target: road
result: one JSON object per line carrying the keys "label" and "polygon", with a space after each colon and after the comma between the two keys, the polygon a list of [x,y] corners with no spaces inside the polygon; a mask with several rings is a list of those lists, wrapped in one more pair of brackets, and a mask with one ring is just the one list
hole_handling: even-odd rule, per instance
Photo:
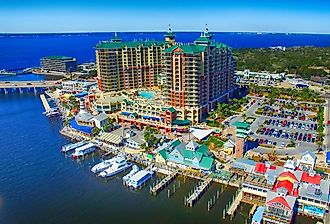
{"label": "road", "polygon": [[0,82],[0,88],[21,88],[38,87],[51,87],[56,86],[56,81],[2,81],[4,82]]}

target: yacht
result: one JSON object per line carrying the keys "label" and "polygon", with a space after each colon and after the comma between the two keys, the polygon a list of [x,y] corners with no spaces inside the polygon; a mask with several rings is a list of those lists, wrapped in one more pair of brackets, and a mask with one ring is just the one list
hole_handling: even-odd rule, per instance
{"label": "yacht", "polygon": [[123,180],[124,185],[127,185],[127,181],[141,169],[136,165],[133,165],[132,168],[132,170],[126,175],[122,178]]}
{"label": "yacht", "polygon": [[122,172],[126,170],[132,166],[132,163],[128,162],[125,158],[121,156],[117,156],[114,161],[113,161],[111,166],[100,173],[99,174],[98,176],[103,177],[111,177]]}
{"label": "yacht", "polygon": [[97,150],[97,149],[96,145],[92,143],[88,143],[88,144],[82,146],[75,149],[75,151],[72,155],[73,160],[74,159],[78,159],[76,158],[82,157],[88,154]]}
{"label": "yacht", "polygon": [[91,168],[91,172],[95,173],[96,174],[101,172],[105,170],[111,166],[115,160],[116,159],[115,157],[107,160],[105,160],[95,165]]}
{"label": "yacht", "polygon": [[86,144],[86,142],[82,141],[81,142],[68,144],[63,146],[62,145],[61,152],[65,152],[63,153],[68,152],[74,150],[77,148],[82,146]]}
{"label": "yacht", "polygon": [[154,173],[153,171],[142,170],[140,171],[139,171],[131,177],[130,178],[127,182],[127,186],[130,188],[137,189],[143,186],[147,181],[151,179]]}

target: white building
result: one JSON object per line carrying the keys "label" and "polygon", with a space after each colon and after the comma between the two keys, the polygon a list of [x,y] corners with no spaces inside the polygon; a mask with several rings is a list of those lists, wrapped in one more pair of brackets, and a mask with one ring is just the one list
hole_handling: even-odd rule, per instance
{"label": "white building", "polygon": [[239,80],[246,81],[281,81],[285,79],[285,73],[279,73],[261,72],[251,72],[251,71],[247,69],[243,71],[237,71],[236,74],[237,78],[239,78]]}

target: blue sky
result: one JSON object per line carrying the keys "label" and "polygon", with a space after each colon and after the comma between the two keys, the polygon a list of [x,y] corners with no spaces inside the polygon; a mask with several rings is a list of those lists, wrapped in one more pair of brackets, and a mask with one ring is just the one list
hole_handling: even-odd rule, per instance
{"label": "blue sky", "polygon": [[207,22],[211,31],[238,31],[247,32],[251,31],[262,32],[291,32],[314,33],[330,33],[330,1],[326,0],[290,0],[279,0],[275,1],[257,0],[237,1],[229,0],[224,1],[220,0],[178,0],[174,1],[170,0],[165,1],[149,0],[144,1],[132,0],[53,0],[0,0],[0,32],[61,32],[102,31],[164,31],[170,22],[174,30],[187,31],[201,31]]}

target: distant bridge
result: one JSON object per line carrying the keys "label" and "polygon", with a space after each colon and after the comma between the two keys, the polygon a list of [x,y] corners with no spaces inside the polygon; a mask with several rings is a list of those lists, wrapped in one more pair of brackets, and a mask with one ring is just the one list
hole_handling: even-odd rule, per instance
{"label": "distant bridge", "polygon": [[56,81],[6,81],[4,82],[0,82],[0,94],[17,93],[37,93],[44,92],[44,90],[49,88],[58,86],[58,84],[56,84]]}

